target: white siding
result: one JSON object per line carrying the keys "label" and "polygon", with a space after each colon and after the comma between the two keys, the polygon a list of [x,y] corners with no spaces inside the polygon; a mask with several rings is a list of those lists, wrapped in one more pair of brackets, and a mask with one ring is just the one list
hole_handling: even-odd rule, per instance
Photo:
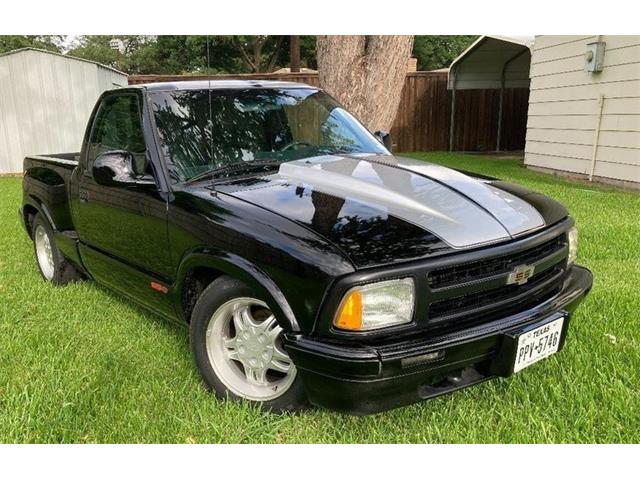
{"label": "white siding", "polygon": [[612,36],[603,35],[600,40],[606,43],[603,72],[590,74],[584,70],[586,44],[596,41],[596,36],[538,36],[535,40],[530,73],[531,77],[525,160],[528,165],[585,174],[589,174],[599,109],[599,95],[604,95],[600,133],[597,146],[595,175],[622,181],[640,182],[640,36]]}
{"label": "white siding", "polygon": [[127,85],[127,76],[93,63],[34,50],[24,50],[0,57],[0,173],[18,173],[22,171],[22,159],[28,155],[79,151],[87,120],[98,97],[104,90]]}

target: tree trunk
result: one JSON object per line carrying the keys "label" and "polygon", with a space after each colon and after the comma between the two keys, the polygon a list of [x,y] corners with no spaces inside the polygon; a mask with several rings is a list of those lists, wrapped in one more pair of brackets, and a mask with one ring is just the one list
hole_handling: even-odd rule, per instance
{"label": "tree trunk", "polygon": [[317,52],[320,86],[333,96],[352,113],[371,131],[391,129],[398,107],[413,43],[413,36],[317,36]]}
{"label": "tree trunk", "polygon": [[300,72],[300,39],[299,35],[290,35],[290,72],[295,73]]}
{"label": "tree trunk", "polygon": [[254,70],[256,74],[262,71],[262,49],[265,42],[266,44],[266,39],[261,38],[260,36],[256,36],[253,43],[253,58]]}

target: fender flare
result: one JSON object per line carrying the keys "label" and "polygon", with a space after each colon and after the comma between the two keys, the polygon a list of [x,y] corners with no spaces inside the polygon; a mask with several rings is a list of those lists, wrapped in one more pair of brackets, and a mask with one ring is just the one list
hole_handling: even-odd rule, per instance
{"label": "fender flare", "polygon": [[[58,231],[57,227],[45,203],[38,198],[30,194],[25,200],[22,206],[22,211],[23,219],[26,228],[28,225],[28,219],[24,210],[24,207],[29,206],[35,209],[39,213],[43,215],[47,220],[53,231],[56,232]],[[30,234],[30,230],[28,233]]]}
{"label": "fender flare", "polygon": [[[28,156],[25,160],[25,170],[23,180],[23,207],[29,205],[37,209],[47,220],[54,231],[58,231],[66,228],[67,224],[64,218],[64,214],[69,213],[69,187],[68,183],[60,173],[53,168],[36,164],[32,165],[30,159],[35,160]],[[57,211],[64,208],[64,212]]]}
{"label": "fender flare", "polygon": [[283,329],[288,332],[299,332],[300,328],[293,311],[281,290],[268,275],[254,264],[233,253],[217,251],[207,248],[193,251],[184,256],[178,268],[177,279],[174,289],[177,303],[182,311],[182,292],[187,273],[195,268],[202,267],[214,269],[243,282],[264,298],[276,316]]}

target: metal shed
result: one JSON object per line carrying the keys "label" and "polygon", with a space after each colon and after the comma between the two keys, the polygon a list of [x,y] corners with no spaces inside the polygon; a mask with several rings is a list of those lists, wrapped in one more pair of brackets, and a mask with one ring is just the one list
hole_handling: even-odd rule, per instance
{"label": "metal shed", "polygon": [[453,150],[455,126],[456,102],[456,91],[463,90],[480,90],[495,89],[500,91],[497,124],[496,151],[501,150],[501,142],[504,95],[504,89],[529,88],[529,73],[534,37],[482,36],[454,60],[450,66],[448,78],[448,89],[452,91],[451,102],[451,117],[449,139],[450,150]]}
{"label": "metal shed", "polygon": [[127,85],[127,75],[109,67],[87,60],[32,48],[24,48],[0,55],[0,174],[22,172],[22,157],[35,154],[79,151],[87,120],[98,97],[105,90]]}

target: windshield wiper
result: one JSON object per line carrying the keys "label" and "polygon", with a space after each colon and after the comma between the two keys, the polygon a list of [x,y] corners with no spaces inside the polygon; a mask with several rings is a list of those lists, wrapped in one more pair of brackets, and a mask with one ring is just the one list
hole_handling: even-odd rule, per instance
{"label": "windshield wiper", "polygon": [[319,146],[317,151],[323,153],[332,155],[339,154],[344,154],[355,153],[352,148],[344,146],[342,147],[325,145],[327,146]]}
{"label": "windshield wiper", "polygon": [[216,178],[219,174],[242,171],[250,171],[257,168],[275,166],[279,166],[282,162],[271,160],[254,160],[250,161],[242,161],[230,163],[222,166],[210,169],[189,179],[185,183],[186,186],[208,178]]}

